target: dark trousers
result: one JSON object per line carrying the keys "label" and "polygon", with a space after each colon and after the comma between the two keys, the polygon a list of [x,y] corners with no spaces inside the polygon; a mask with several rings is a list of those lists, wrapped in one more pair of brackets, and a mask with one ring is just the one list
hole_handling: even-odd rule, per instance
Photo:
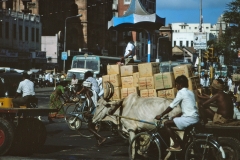
{"label": "dark trousers", "polygon": [[15,108],[19,108],[21,106],[26,105],[29,99],[33,97],[34,97],[36,96],[29,95],[24,97],[20,97],[14,98],[12,101],[14,109]]}

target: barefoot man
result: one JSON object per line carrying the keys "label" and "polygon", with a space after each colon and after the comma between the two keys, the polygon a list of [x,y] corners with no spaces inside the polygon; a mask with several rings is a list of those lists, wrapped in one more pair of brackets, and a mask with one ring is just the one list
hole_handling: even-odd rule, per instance
{"label": "barefoot man", "polygon": [[[207,118],[211,119],[213,122],[214,123],[220,124],[227,123],[233,118],[233,103],[230,95],[227,94],[223,92],[224,84],[224,82],[220,79],[216,79],[218,80],[213,80],[211,87],[213,96],[211,98],[207,95],[201,95],[198,91],[200,117],[201,115],[205,124],[206,122],[207,124]],[[218,108],[216,113],[209,106]]]}

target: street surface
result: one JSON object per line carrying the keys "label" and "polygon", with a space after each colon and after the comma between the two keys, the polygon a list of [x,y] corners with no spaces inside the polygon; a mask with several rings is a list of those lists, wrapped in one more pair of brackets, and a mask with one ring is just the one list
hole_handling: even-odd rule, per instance
{"label": "street surface", "polygon": [[[49,123],[46,117],[41,117],[42,121],[45,125],[47,130],[47,139],[43,148],[36,153],[27,157],[23,157],[7,155],[0,157],[0,160],[38,160],[42,159],[51,160],[66,160],[88,160],[101,159],[108,160],[106,159],[123,160],[128,159],[128,145],[127,141],[120,137],[111,133],[107,128],[100,132],[101,135],[107,138],[106,142],[100,146],[97,145],[97,142],[94,137],[90,138],[81,137],[76,131],[71,131],[64,120],[64,118],[54,119],[54,123]],[[50,95],[53,90],[53,87],[48,87],[46,88],[36,88],[36,96],[39,100],[37,101],[39,102],[38,107],[41,108],[48,108],[49,98]]]}

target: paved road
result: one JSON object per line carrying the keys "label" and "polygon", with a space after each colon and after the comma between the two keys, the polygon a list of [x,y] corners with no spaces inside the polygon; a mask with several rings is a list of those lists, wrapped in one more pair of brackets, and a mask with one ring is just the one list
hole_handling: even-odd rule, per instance
{"label": "paved road", "polygon": [[[114,135],[105,127],[105,130],[101,131],[100,134],[107,137],[107,141],[101,146],[97,146],[95,138],[86,138],[82,137],[75,131],[71,131],[68,127],[63,118],[61,119],[54,119],[54,123],[49,123],[46,117],[42,117],[42,121],[45,125],[48,133],[46,142],[43,148],[38,152],[26,157],[20,157],[8,155],[0,157],[0,160],[38,160],[42,159],[55,160],[61,160],[59,159],[68,160],[80,160],[101,159],[105,159],[123,160],[128,159],[128,143],[124,140],[118,136]],[[49,98],[50,94],[53,90],[53,88],[42,88],[36,89],[36,95],[39,100],[39,108],[48,108]]]}

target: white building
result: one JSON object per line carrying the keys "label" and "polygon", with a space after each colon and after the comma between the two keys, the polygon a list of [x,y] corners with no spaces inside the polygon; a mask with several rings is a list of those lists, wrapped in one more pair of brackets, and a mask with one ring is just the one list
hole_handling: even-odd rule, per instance
{"label": "white building", "polygon": [[[172,38],[172,47],[177,46],[183,47],[181,46],[189,47],[193,47],[193,45],[194,33],[199,32],[199,23],[172,23],[172,29],[173,33]],[[217,40],[220,28],[221,28],[222,32],[224,32],[228,25],[223,20],[222,14],[218,19],[217,24],[213,25],[209,23],[202,23],[202,32],[206,32],[207,34],[207,41],[210,40]]]}

